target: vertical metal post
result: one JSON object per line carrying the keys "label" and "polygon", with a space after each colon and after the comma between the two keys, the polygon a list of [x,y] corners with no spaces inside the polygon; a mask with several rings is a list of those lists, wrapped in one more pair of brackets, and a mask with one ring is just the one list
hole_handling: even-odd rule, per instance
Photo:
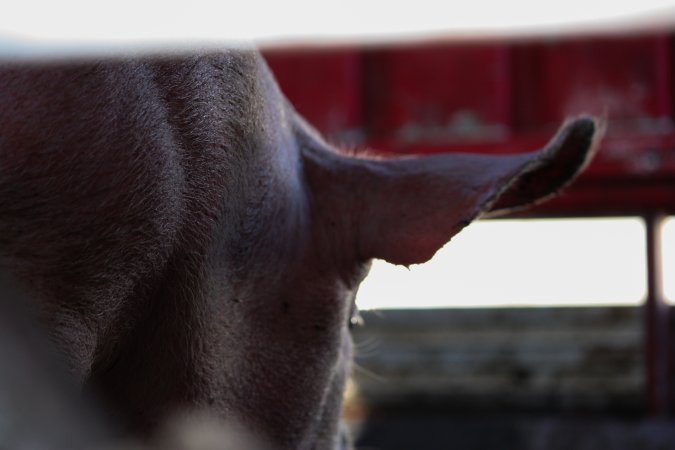
{"label": "vertical metal post", "polygon": [[647,243],[647,266],[648,290],[645,308],[647,382],[648,406],[651,415],[662,415],[668,412],[670,401],[670,381],[669,377],[670,361],[670,354],[669,311],[663,293],[661,242],[662,227],[664,216],[660,214],[654,214],[645,217]]}

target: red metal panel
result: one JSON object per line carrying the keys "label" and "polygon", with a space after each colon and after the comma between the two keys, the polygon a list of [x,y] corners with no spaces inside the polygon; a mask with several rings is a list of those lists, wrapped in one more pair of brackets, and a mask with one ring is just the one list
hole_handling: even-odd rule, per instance
{"label": "red metal panel", "polygon": [[355,49],[342,49],[318,50],[298,50],[288,49],[268,50],[263,52],[266,59],[284,93],[298,111],[329,138],[342,142],[362,141],[361,125],[362,121],[361,112],[361,56]]}
{"label": "red metal panel", "polygon": [[608,116],[613,128],[641,132],[652,132],[670,124],[671,113],[668,42],[667,36],[653,36],[571,40],[555,40],[544,43],[520,45],[515,49],[514,73],[517,105],[518,126],[522,131],[551,126],[568,116],[586,113]]}
{"label": "red metal panel", "polygon": [[648,285],[648,294],[645,306],[645,348],[647,368],[647,392],[649,412],[653,415],[663,415],[670,409],[671,403],[670,363],[669,358],[670,328],[669,308],[663,293],[662,247],[662,228],[665,216],[658,214],[653,214],[646,217],[647,243]]}
{"label": "red metal panel", "polygon": [[374,50],[368,53],[366,69],[366,94],[367,127],[371,137],[389,137],[408,142],[422,139],[442,141],[460,138],[487,138],[504,137],[511,122],[511,102],[510,63],[508,46],[499,44],[483,44],[479,45],[447,45],[415,46]]}
{"label": "red metal panel", "polygon": [[622,216],[626,215],[635,216],[643,215],[652,211],[663,211],[669,214],[675,214],[675,200],[672,183],[654,182],[646,181],[594,182],[581,178],[561,195],[541,205],[517,215],[519,217],[565,217]]}
{"label": "red metal panel", "polygon": [[667,69],[669,70],[670,78],[667,82],[670,88],[671,98],[670,110],[671,112],[671,119],[675,121],[675,32],[669,36],[669,46],[667,54],[668,63]]}

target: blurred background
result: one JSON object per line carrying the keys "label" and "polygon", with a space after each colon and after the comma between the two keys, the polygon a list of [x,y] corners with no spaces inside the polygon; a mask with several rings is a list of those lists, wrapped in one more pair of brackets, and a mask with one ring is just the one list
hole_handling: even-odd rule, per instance
{"label": "blurred background", "polygon": [[459,234],[427,264],[405,270],[377,261],[357,297],[365,325],[353,331],[357,358],[344,412],[361,450],[512,449],[675,449],[674,326],[671,310],[675,297],[675,3],[657,0],[613,3],[570,1],[558,4],[512,1],[497,5],[479,0],[449,8],[424,0],[409,5],[350,1],[335,3],[288,1],[270,5],[253,2],[215,5],[211,2],[149,4],[124,0],[108,6],[69,1],[46,3],[26,2],[6,8],[0,18],[0,57],[11,58],[63,56],[213,46],[253,39],[261,48],[287,97],[333,143],[355,150],[372,148],[390,155],[453,152],[510,153],[541,148],[566,117],[590,112],[608,120],[608,132],[592,165],[564,195],[521,216],[478,222]]}

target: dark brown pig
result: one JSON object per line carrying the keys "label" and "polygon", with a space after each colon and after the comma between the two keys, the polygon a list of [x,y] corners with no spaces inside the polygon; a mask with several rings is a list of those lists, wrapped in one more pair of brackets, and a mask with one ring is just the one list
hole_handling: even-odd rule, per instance
{"label": "dark brown pig", "polygon": [[407,265],[425,262],[455,234],[477,217],[513,210],[551,196],[567,184],[586,163],[596,140],[598,125],[590,118],[571,119],[543,151],[507,156],[458,154],[373,160],[348,155],[326,143],[294,110],[282,95],[264,61],[255,52],[233,51],[166,58],[109,59],[98,62],[4,63],[0,69],[0,270],[17,281],[34,303],[35,315],[78,385],[97,391],[108,414],[138,435],[148,433],[177,411],[208,411],[229,423],[243,424],[249,432],[280,449],[299,450],[348,448],[339,423],[343,388],[350,369],[351,343],[348,327],[358,286],[367,274],[372,257]]}

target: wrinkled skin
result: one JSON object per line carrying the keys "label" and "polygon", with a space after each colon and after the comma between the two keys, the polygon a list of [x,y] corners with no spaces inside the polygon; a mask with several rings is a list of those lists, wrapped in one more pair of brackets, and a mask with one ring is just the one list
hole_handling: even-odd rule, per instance
{"label": "wrinkled skin", "polygon": [[403,265],[423,262],[475,217],[516,209],[555,193],[585,165],[598,127],[590,118],[570,122],[543,152],[502,157],[457,155],[373,161],[344,155],[324,142],[289,106],[261,58],[251,51],[192,56],[41,64],[6,64],[0,71],[0,262],[3,272],[13,275],[35,303],[36,314],[76,381],[102,398],[107,412],[135,433],[149,433],[176,410],[207,410],[282,449],[346,449],[339,423],[342,394],[352,355],[348,328],[356,292],[374,256]]}

